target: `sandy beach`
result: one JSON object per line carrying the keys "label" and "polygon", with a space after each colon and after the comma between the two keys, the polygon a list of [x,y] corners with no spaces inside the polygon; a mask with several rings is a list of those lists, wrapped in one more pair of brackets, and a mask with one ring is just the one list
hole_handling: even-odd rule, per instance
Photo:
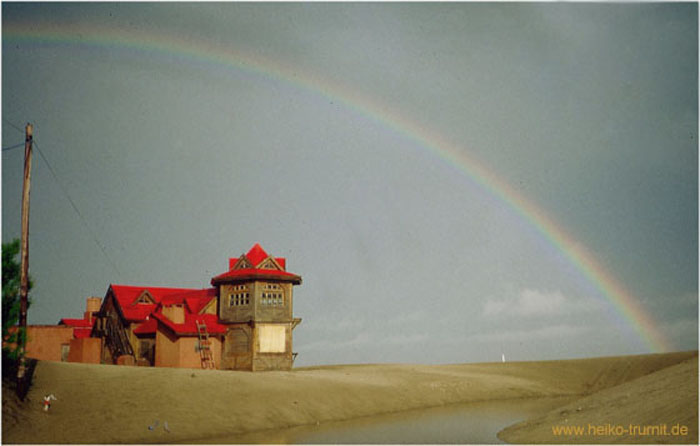
{"label": "sandy beach", "polygon": [[[575,402],[503,431],[500,436],[504,441],[556,443],[585,442],[607,443],[614,442],[656,443],[660,438],[645,437],[607,438],[603,436],[580,438],[554,437],[550,426],[563,423],[582,425],[588,423],[686,424],[690,431],[685,437],[665,437],[662,442],[697,443],[697,351],[664,354],[551,361],[442,365],[414,365],[398,364],[326,366],[301,368],[288,372],[245,372],[94,365],[40,361],[35,370],[33,385],[24,403],[18,403],[12,394],[3,389],[3,443],[179,443],[256,431],[327,422],[448,404],[503,399],[563,396],[581,396]],[[57,397],[48,413],[42,411],[42,399],[48,393]],[[159,419],[159,429],[148,430]],[[168,431],[162,428],[167,420]]]}

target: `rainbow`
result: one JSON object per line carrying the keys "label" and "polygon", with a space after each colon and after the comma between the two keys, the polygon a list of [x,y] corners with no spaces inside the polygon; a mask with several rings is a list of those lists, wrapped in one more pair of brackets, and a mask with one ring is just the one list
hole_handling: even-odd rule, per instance
{"label": "rainbow", "polygon": [[79,25],[61,26],[53,24],[8,24],[3,27],[3,43],[23,43],[39,46],[64,46],[129,51],[140,55],[170,57],[191,63],[214,64],[298,87],[324,96],[416,142],[462,173],[487,192],[500,200],[562,254],[613,307],[633,329],[651,352],[670,351],[674,348],[641,304],[615,277],[603,268],[593,255],[534,203],[460,147],[418,122],[393,110],[356,90],[350,90],[342,84],[306,71],[302,67],[286,65],[281,62],[208,42],[185,39],[173,34],[146,33],[139,31],[92,27]]}

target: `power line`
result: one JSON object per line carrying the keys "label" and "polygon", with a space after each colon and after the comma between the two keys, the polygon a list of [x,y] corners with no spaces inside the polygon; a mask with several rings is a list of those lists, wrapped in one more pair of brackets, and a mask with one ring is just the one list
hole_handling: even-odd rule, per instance
{"label": "power line", "polygon": [[[11,127],[16,130],[24,136],[24,130],[23,130],[12,123],[5,118],[1,119],[6,122],[4,123],[8,125]],[[3,148],[2,151],[10,150],[15,149],[18,147],[21,147],[25,144],[22,142],[18,144],[16,144],[13,146]]]}
{"label": "power line", "polygon": [[[5,118],[2,118],[3,121],[10,126],[19,132],[19,133],[23,135],[25,134],[24,130],[23,130]],[[2,151],[12,150],[12,149],[20,147],[26,144],[23,142],[12,146],[4,148],[2,148]]]}
{"label": "power line", "polygon": [[[68,192],[59,179],[50,163],[41,150],[38,145],[36,139],[33,140],[33,145],[48,168],[49,171],[65,196],[73,209],[78,216],[82,223],[89,232],[93,240],[102,252],[110,265],[118,275],[121,278],[121,273],[116,265],[109,256],[94,232],[90,227]],[[23,130],[5,118],[1,119],[7,124],[22,134],[24,134]],[[12,149],[23,145],[26,143],[22,143],[6,148],[2,148],[3,151]]]}
{"label": "power line", "polygon": [[33,143],[37,150],[40,156],[46,164],[52,176],[68,200],[71,206],[80,219],[83,224],[88,230],[92,236],[93,240],[100,249],[107,260],[114,269],[120,278],[121,274],[115,263],[112,260],[107,253],[105,248],[99,241],[96,235],[92,230],[67,191],[59,180],[53,168],[39,147],[35,139]]}
{"label": "power line", "polygon": [[23,146],[26,144],[23,142],[21,143],[15,144],[15,145],[3,148],[2,149],[3,152],[18,148]]}
{"label": "power line", "polygon": [[5,118],[3,118],[3,121],[19,132],[20,132],[23,136],[25,132],[19,127],[15,125],[11,122]]}

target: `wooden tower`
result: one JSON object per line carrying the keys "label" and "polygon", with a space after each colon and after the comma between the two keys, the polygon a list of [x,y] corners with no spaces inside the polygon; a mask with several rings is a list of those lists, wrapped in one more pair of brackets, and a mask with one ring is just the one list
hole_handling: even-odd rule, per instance
{"label": "wooden tower", "polygon": [[211,284],[218,288],[218,309],[219,323],[228,327],[224,340],[220,369],[249,370],[253,371],[268,370],[291,370],[295,355],[292,351],[292,331],[302,320],[298,318],[293,318],[293,286],[301,284],[301,277],[286,271],[286,259],[269,256],[259,244],[255,244],[249,251],[238,258],[229,259],[229,271],[211,279]]}

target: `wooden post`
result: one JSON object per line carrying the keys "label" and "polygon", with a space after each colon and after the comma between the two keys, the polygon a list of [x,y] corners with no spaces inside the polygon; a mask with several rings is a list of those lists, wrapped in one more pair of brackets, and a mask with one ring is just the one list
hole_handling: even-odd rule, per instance
{"label": "wooden post", "polygon": [[32,125],[28,123],[25,129],[25,157],[24,168],[23,191],[21,215],[21,250],[20,295],[20,307],[18,337],[19,361],[17,373],[17,394],[22,401],[27,393],[27,383],[25,375],[26,369],[25,355],[27,322],[28,290],[28,246],[30,187],[33,130]]}

